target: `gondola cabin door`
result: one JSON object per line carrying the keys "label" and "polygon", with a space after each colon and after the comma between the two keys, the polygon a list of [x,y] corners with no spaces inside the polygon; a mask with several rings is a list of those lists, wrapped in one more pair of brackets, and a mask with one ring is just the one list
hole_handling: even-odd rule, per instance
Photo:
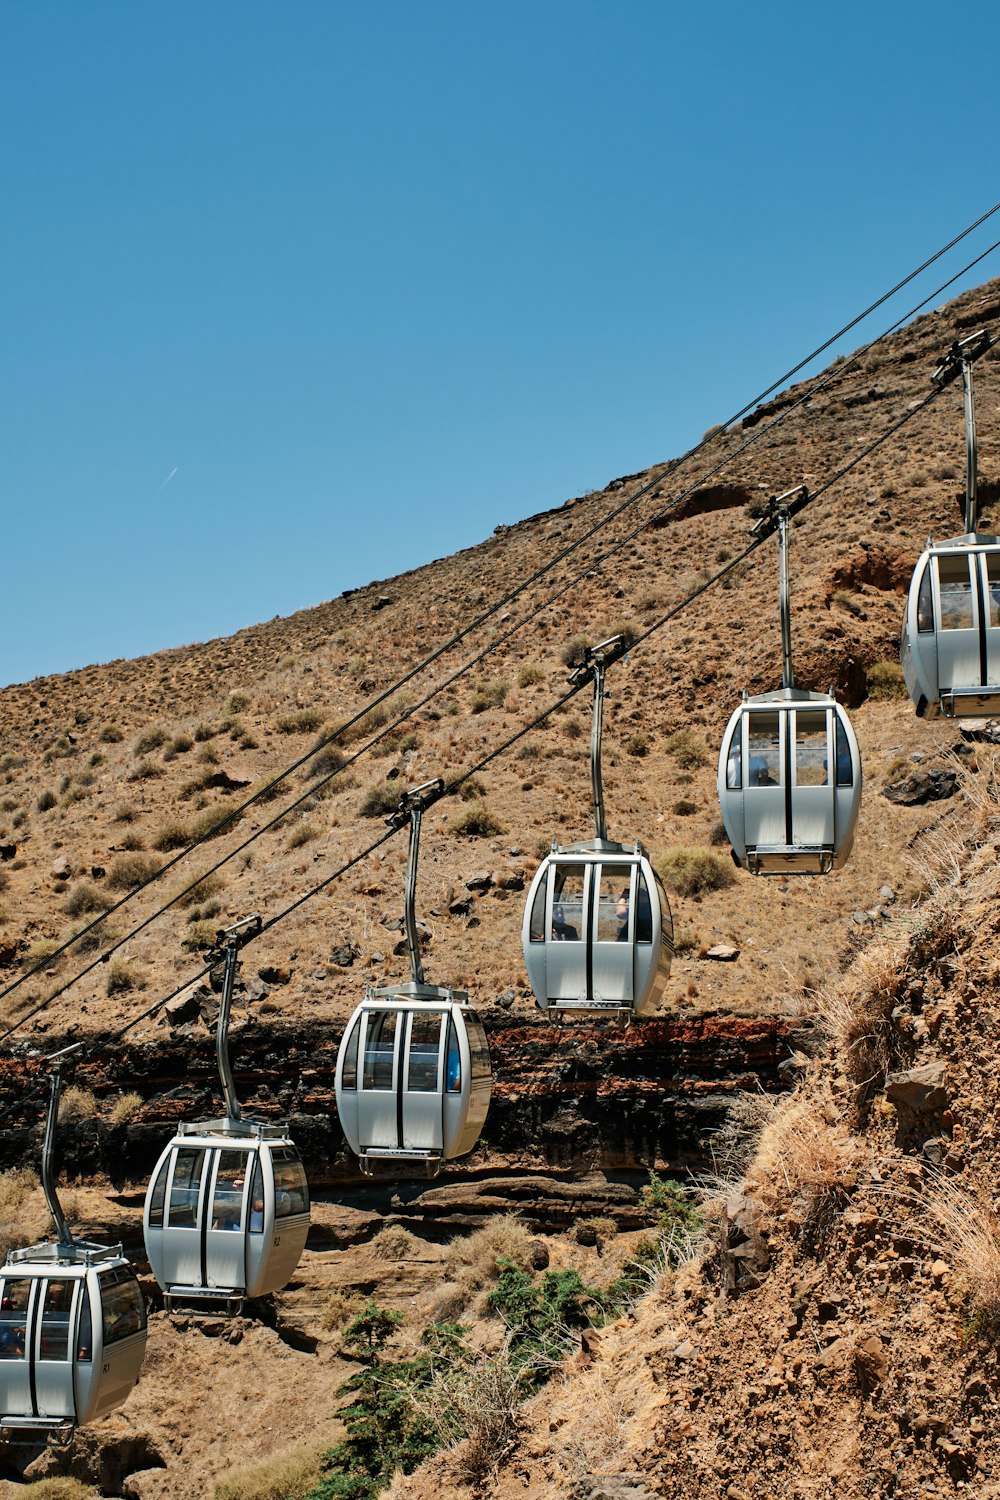
{"label": "gondola cabin door", "polygon": [[259,1172],[259,1157],[245,1150],[180,1145],[162,1166],[151,1199],[151,1220],[155,1224],[165,1210],[164,1229],[169,1245],[171,1284],[208,1287],[237,1288],[246,1286],[245,1235],[248,1204],[263,1199],[262,1189],[251,1185],[252,1170]]}
{"label": "gondola cabin door", "polygon": [[[446,1040],[447,1013],[433,1009],[414,1011],[390,1009],[366,1011],[363,1021],[361,1082],[357,1098],[359,1136],[371,1148],[387,1150],[423,1150],[442,1153],[444,1146],[444,1120],[440,1084],[447,1061],[443,1053]],[[457,1040],[453,1045],[457,1057]]]}

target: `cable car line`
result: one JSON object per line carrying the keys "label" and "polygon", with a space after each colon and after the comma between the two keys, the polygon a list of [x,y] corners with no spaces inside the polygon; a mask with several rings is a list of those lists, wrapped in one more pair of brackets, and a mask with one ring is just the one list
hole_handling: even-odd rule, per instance
{"label": "cable car line", "polygon": [[[655,477],[629,496],[529,577],[497,601],[394,683],[373,699],[353,716],[247,798],[232,809],[210,830],[179,851],[156,871],[130,890],[112,906],[85,925],[51,953],[0,991],[0,1002],[66,951],[112,916],[131,900],[172,869],[192,852],[203,845],[209,837],[214,837],[256,802],[267,795],[321,750],[330,745],[372,711],[387,700],[501,609],[562,561],[586,541],[628,509],[664,479],[667,474],[698,453],[710,439],[706,437],[681,457],[661,466]],[[999,202],[974,221],[961,232],[805,358],[731,417],[723,426],[730,427],[743,416],[749,413],[773,392],[846,333],[852,329],[987,220],[1000,209]],[[623,539],[575,579],[568,583],[541,608],[548,607],[602,562],[632,539],[652,521],[662,517],[708,479],[718,472],[793,413],[806,397],[805,395],[783,412],[745,444],[695,481],[688,489]],[[293,809],[319,786],[324,785],[395,729],[417,709],[423,706],[508,639],[524,624],[530,622],[539,611],[535,610],[468,663],[462,669],[436,688],[419,703],[403,713],[339,768],[312,786],[302,797],[285,809],[274,821]],[[870,343],[862,347],[835,371],[829,370],[813,391],[822,389],[829,380],[844,373],[864,354],[884,339],[960,277],[1000,246],[999,239],[965,266]],[[121,941],[127,942],[160,914],[174,905],[172,900]],[[245,842],[213,868],[213,872],[224,862],[247,847]],[[180,896],[186,895],[205,875],[201,875],[198,880],[184,890]],[[273,822],[257,830],[256,837],[269,830]],[[76,977],[81,978],[92,970],[91,964]],[[105,951],[106,959],[120,944]]]}

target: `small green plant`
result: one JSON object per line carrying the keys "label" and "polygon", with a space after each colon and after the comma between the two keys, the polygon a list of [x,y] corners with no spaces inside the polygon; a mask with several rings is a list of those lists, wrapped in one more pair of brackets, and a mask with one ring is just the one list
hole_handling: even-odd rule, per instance
{"label": "small green plant", "polygon": [[626,753],[633,757],[640,758],[644,757],[649,753],[650,741],[648,734],[643,731],[638,731],[629,737],[625,742]]}
{"label": "small green plant", "polygon": [[517,679],[518,686],[523,689],[533,686],[544,681],[545,674],[538,666],[531,664],[526,664],[519,669]]}
{"label": "small green plant", "polygon": [[681,728],[670,734],[664,742],[664,746],[668,753],[672,755],[682,769],[690,771],[698,768],[707,763],[708,755],[707,748],[691,729]]}
{"label": "small green plant", "polygon": [[450,823],[450,832],[456,836],[477,838],[497,836],[505,832],[505,825],[496,818],[484,803],[479,803]]}
{"label": "small green plant", "polygon": [[877,701],[890,701],[907,698],[907,690],[901,666],[897,661],[883,660],[872,665],[867,672],[867,685],[869,697]]}
{"label": "small green plant", "polygon": [[576,1270],[548,1271],[541,1278],[508,1264],[502,1272],[496,1286],[487,1299],[488,1308],[500,1316],[507,1326],[511,1359],[515,1368],[524,1372],[530,1385],[539,1386],[547,1377],[552,1367],[564,1357],[573,1341],[567,1339],[566,1331],[601,1325],[614,1305],[608,1294],[585,1284]]}
{"label": "small green plant", "polygon": [[667,888],[683,896],[690,897],[725,888],[733,884],[735,877],[732,867],[707,848],[679,846],[669,851],[656,862],[656,869]]}
{"label": "small green plant", "polygon": [[469,801],[479,798],[485,797],[487,789],[482,780],[476,776],[471,776],[461,783],[459,790],[459,795],[462,801]]}
{"label": "small green plant", "polygon": [[138,852],[131,852],[120,855],[113,860],[109,868],[107,878],[109,887],[114,890],[125,890],[132,889],[142,884],[159,872],[162,864],[154,855]]}
{"label": "small green plant", "polygon": [[57,806],[58,802],[58,798],[55,792],[51,789],[45,789],[38,797],[36,801],[36,810],[42,813],[46,812]]}

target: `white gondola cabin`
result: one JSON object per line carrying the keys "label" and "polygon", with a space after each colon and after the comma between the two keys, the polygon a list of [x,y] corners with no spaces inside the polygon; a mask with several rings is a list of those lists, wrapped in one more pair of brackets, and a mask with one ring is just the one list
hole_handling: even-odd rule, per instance
{"label": "white gondola cabin", "polygon": [[789,569],[789,520],[810,501],[807,489],[800,487],[772,500],[752,531],[762,540],[777,531],[779,538],[779,605],[783,661],[782,688],[743,700],[732,714],[723,738],[718,767],[718,793],[722,818],[735,862],[752,873],[768,875],[828,874],[845,864],[854,842],[862,793],[862,768],[858,745],[848,716],[832,694],[795,689],[792,670]]}
{"label": "white gondola cabin", "polygon": [[220,1119],[181,1125],[159,1159],[147,1191],[144,1210],[144,1238],[151,1269],[164,1294],[165,1304],[226,1302],[228,1308],[238,1310],[245,1298],[256,1298],[280,1290],[292,1276],[304,1249],[310,1222],[309,1190],[300,1156],[284,1125],[245,1119],[237,1099],[228,1052],[228,1025],[240,947],[261,932],[260,917],[254,916],[218,934],[226,961],[217,1027],[217,1060],[227,1113]]}
{"label": "white gondola cabin", "polygon": [[540,1009],[559,1018],[572,1013],[595,1012],[626,1018],[651,1015],[662,997],[673,957],[673,922],[666,893],[641,844],[626,845],[608,839],[602,786],[602,749],[604,682],[607,667],[628,652],[625,637],[618,635],[586,651],[582,663],[569,678],[574,687],[592,680],[594,685],[591,749],[591,773],[596,838],[553,848],[537,870],[529,890],[522,925],[522,942],[526,971]]}
{"label": "white gondola cabin", "polygon": [[788,688],[744,700],[733,713],[723,739],[718,772],[718,793],[723,821],[736,863],[756,874],[825,874],[842,867],[851,852],[858,820],[862,788],[862,769],[857,741],[848,716],[832,695]]}
{"label": "white gondola cabin", "polygon": [[345,1138],[367,1174],[376,1163],[422,1163],[432,1173],[445,1161],[467,1154],[475,1145],[488,1113],[492,1086],[491,1064],[485,1033],[465,994],[428,985],[403,986],[371,990],[351,1019],[339,1052],[336,1077],[337,1108]]}
{"label": "white gondola cabin", "polygon": [[411,982],[368,990],[347,1026],[338,1051],[336,1078],[337,1109],[344,1134],[364,1173],[372,1175],[376,1164],[391,1167],[413,1163],[434,1176],[444,1163],[472,1151],[487,1116],[492,1090],[492,1070],[485,1032],[465,993],[425,982],[415,915],[415,895],[422,813],[442,795],[445,785],[439,778],[407,792],[386,822],[396,828],[410,825],[403,922],[411,971]]}
{"label": "white gondola cabin", "polygon": [[283,1126],[225,1119],[182,1126],[160,1158],[147,1191],[144,1213],[144,1237],[149,1264],[169,1306],[178,1301],[222,1300],[234,1304],[281,1290],[292,1276],[304,1249],[310,1222],[309,1193],[302,1161]]}
{"label": "white gondola cabin", "polygon": [[146,1351],[146,1310],[136,1276],[120,1245],[109,1247],[75,1240],[62,1212],[55,1187],[52,1160],[61,1086],[59,1062],[53,1071],[42,1161],[42,1187],[57,1230],[55,1240],[11,1251],[0,1273],[0,1432],[8,1440],[67,1439],[76,1427],[101,1417],[123,1403],[137,1382]]}
{"label": "white gondola cabin", "polygon": [[531,884],[523,920],[522,939],[527,975],[540,1008],[554,1013],[588,1011],[644,1017],[653,1013],[663,995],[673,956],[673,924],[665,890],[641,845],[628,846],[597,840],[568,846],[556,846],[542,862]]}
{"label": "white gondola cabin", "polygon": [[942,542],[929,541],[914,570],[902,624],[900,654],[905,685],[920,717],[988,717],[1000,714],[1000,537],[978,532],[977,455],[972,362],[993,345],[988,335],[981,331],[955,345],[932,378],[939,389],[961,373],[964,397],[966,448],[965,534]]}
{"label": "white gondola cabin", "polygon": [[118,1248],[73,1243],[69,1245],[45,1244],[11,1252],[0,1274],[0,1428],[5,1436],[47,1434],[65,1437],[76,1427],[99,1418],[123,1403],[137,1382],[146,1351],[146,1314],[141,1292],[131,1265]]}

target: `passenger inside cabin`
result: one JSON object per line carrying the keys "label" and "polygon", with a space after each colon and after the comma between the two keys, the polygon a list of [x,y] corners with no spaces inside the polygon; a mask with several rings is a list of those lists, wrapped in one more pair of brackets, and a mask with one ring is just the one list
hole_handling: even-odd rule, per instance
{"label": "passenger inside cabin", "polygon": [[554,939],[565,941],[579,941],[579,929],[565,921],[564,907],[559,903],[553,903],[553,918],[552,935]]}

